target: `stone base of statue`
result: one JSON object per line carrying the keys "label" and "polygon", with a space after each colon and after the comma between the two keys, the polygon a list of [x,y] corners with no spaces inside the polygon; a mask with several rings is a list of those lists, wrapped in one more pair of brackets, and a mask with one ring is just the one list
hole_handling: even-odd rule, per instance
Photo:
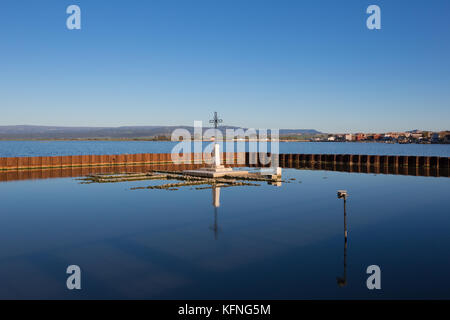
{"label": "stone base of statue", "polygon": [[194,170],[187,170],[183,171],[183,173],[194,176],[214,178],[225,176],[241,176],[249,173],[246,171],[235,171],[231,168],[228,168],[220,164],[220,148],[219,144],[214,144],[214,161],[213,165],[207,167]]}
{"label": "stone base of statue", "polygon": [[183,173],[194,176],[212,178],[218,178],[224,176],[240,176],[248,174],[248,171],[236,170],[231,169],[233,168],[228,168],[222,165],[218,165],[220,166],[212,166],[198,169],[194,170],[187,170],[183,171]]}

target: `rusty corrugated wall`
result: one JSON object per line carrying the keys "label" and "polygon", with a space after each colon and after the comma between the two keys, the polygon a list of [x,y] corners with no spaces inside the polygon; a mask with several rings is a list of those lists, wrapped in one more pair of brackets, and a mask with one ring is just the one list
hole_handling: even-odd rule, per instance
{"label": "rusty corrugated wall", "polygon": [[[450,169],[450,157],[424,156],[408,156],[374,155],[328,154],[279,154],[279,163],[281,167],[298,167],[298,164],[319,166],[324,167],[340,166],[368,168],[374,172],[405,172],[406,167],[410,173],[415,169],[423,169],[432,173],[436,171],[438,175],[447,176]],[[173,164],[171,154],[148,153],[142,154],[98,155],[89,155],[30,157],[0,157],[0,171],[60,168],[94,167],[103,166],[109,167],[114,166]],[[228,165],[240,164],[255,167],[264,167],[263,155],[256,153],[221,153],[222,162]],[[192,153],[190,154],[179,154],[182,164],[204,164],[211,160],[211,154]]]}
{"label": "rusty corrugated wall", "polygon": [[[172,160],[172,154],[168,153],[159,154],[157,153],[148,153],[146,154],[130,154],[108,155],[84,155],[62,156],[26,157],[0,157],[0,170],[20,170],[42,168],[86,167],[87,166],[108,166],[138,164],[169,164],[174,163]],[[211,154],[192,154],[180,154],[182,163],[196,163],[201,164],[212,160]],[[222,153],[221,156],[223,163],[228,164],[245,163],[245,153]]]}

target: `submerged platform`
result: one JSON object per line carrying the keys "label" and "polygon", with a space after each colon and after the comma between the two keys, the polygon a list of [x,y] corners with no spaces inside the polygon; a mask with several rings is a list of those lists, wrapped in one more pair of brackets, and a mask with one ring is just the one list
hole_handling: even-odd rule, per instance
{"label": "submerged platform", "polygon": [[214,167],[207,167],[194,170],[187,170],[183,171],[183,175],[184,174],[192,176],[203,177],[214,178],[226,176],[234,176],[232,175],[238,176],[247,175],[249,171],[235,171],[231,168],[229,168],[222,166],[218,166]]}

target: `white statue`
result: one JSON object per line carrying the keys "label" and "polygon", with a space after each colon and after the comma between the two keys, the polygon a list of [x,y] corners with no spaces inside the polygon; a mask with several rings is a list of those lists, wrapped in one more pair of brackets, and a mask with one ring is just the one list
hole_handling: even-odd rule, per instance
{"label": "white statue", "polygon": [[217,143],[215,143],[214,146],[214,161],[213,166],[216,167],[221,167],[220,156],[220,145]]}

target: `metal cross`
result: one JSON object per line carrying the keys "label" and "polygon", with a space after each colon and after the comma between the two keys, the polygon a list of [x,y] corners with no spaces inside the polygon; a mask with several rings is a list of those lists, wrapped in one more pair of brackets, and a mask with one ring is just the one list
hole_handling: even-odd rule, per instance
{"label": "metal cross", "polygon": [[218,128],[218,124],[223,122],[223,120],[218,118],[217,113],[218,112],[214,112],[214,118],[208,122],[214,124],[214,128],[216,129]]}

